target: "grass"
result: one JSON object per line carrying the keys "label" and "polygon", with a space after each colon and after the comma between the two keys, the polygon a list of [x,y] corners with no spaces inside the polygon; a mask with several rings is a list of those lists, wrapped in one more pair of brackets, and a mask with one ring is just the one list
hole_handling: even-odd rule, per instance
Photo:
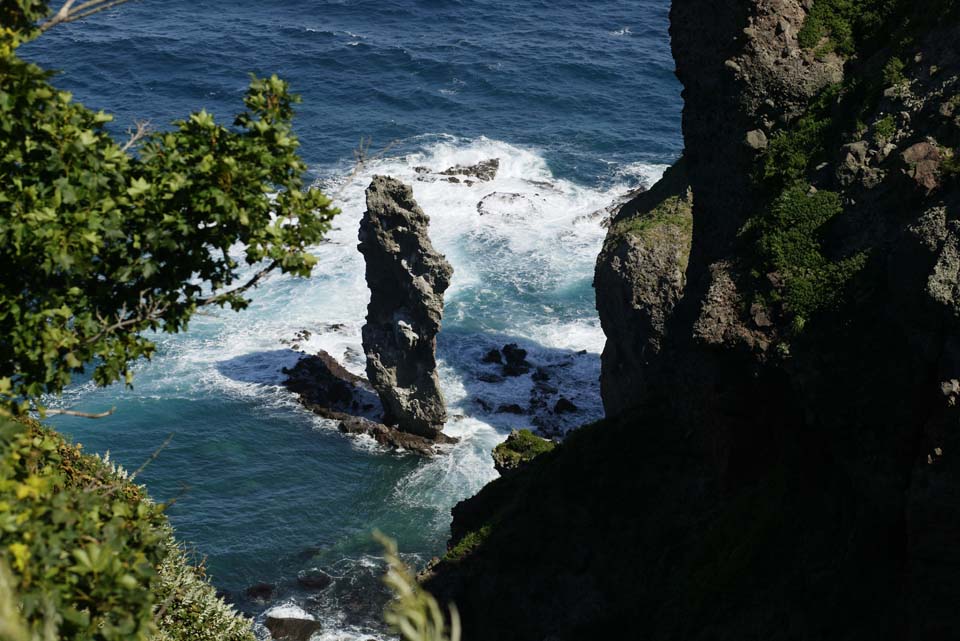
{"label": "grass", "polygon": [[655,208],[643,215],[632,217],[615,223],[612,230],[614,234],[636,236],[646,238],[651,238],[666,227],[673,227],[685,234],[691,233],[693,223],[690,203],[688,199],[677,196],[672,196],[667,198]]}
{"label": "grass", "polygon": [[460,539],[458,543],[445,554],[442,560],[450,562],[456,562],[465,558],[482,545],[490,535],[492,531],[492,525],[488,523],[479,529],[470,532]]}

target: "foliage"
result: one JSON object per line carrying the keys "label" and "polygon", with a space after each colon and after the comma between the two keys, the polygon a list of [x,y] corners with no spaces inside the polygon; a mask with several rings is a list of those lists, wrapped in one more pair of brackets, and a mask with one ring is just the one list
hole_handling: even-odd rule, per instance
{"label": "foliage", "polygon": [[914,0],[815,0],[798,35],[799,46],[807,49],[832,50],[845,57],[859,56],[864,58],[878,48],[893,44],[902,45],[911,42],[916,35],[955,15],[960,6],[957,0],[927,0],[919,4]]}
{"label": "foliage", "polygon": [[490,535],[493,529],[491,524],[487,524],[476,530],[469,532],[462,537],[453,548],[447,551],[443,560],[456,562],[462,560],[483,544]]}
{"label": "foliage", "polygon": [[237,614],[235,610],[218,596],[215,589],[208,581],[203,564],[193,565],[183,548],[175,541],[172,530],[167,526],[163,542],[164,558],[157,567],[158,574],[154,590],[156,606],[155,619],[159,629],[150,641],[255,641],[249,620]]}
{"label": "foliage", "polygon": [[[0,611],[5,599],[17,602],[23,630],[9,638],[33,641],[52,639],[149,639],[157,641],[204,640],[253,641],[251,625],[217,597],[212,586],[205,582],[202,568],[193,568],[175,541],[161,507],[152,503],[141,487],[133,483],[122,469],[98,458],[82,454],[81,449],[34,422],[12,422],[0,418],[0,581]],[[1,574],[8,567],[13,575]]]}
{"label": "foliage", "polygon": [[763,177],[781,185],[789,184],[803,177],[811,165],[823,159],[830,136],[836,129],[836,121],[831,112],[840,95],[841,86],[837,84],[826,88],[811,104],[801,117],[789,128],[778,132],[771,137],[767,151],[764,157]]}
{"label": "foliage", "polygon": [[904,61],[898,57],[894,56],[888,61],[883,70],[882,75],[885,86],[893,86],[903,83],[906,79],[903,73],[905,66]]}
{"label": "foliage", "polygon": [[145,135],[136,154],[115,142],[104,128],[112,116],[89,110],[49,84],[51,74],[16,57],[17,46],[39,34],[32,24],[47,13],[46,3],[35,0],[0,0],[0,178],[0,272],[18,276],[0,281],[0,409],[22,414],[43,393],[59,393],[73,376],[92,366],[94,380],[101,386],[123,378],[131,383],[130,362],[153,353],[154,344],[140,333],[150,331],[181,332],[199,306],[217,305],[239,310],[249,304],[243,293],[270,269],[301,276],[308,275],[316,261],[307,248],[321,239],[336,211],[318,190],[305,190],[305,165],[296,153],[298,143],[290,125],[296,98],[280,78],[253,79],[245,99],[246,109],[226,128],[204,110],[174,124],[173,130]]}
{"label": "foliage", "polygon": [[894,117],[891,113],[886,115],[874,124],[874,136],[876,141],[890,141],[896,132],[896,122]]}
{"label": "foliage", "polygon": [[758,253],[766,268],[779,274],[783,280],[782,299],[786,308],[794,317],[794,331],[800,331],[807,320],[816,312],[835,305],[841,300],[844,286],[865,263],[865,255],[861,253],[838,261],[832,261],[823,255],[818,233],[825,224],[844,210],[837,193],[826,191],[809,192],[805,183],[796,183],[784,191],[774,202],[767,215],[760,220],[758,226]]}
{"label": "foliage", "polygon": [[388,568],[384,581],[396,597],[388,606],[384,614],[385,620],[404,641],[460,641],[461,629],[459,614],[454,604],[449,606],[449,625],[436,599],[421,587],[407,566],[399,557],[396,542],[376,531],[373,536],[383,545]]}
{"label": "foliage", "polygon": [[945,180],[960,177],[960,150],[950,150],[942,147],[941,152],[942,159],[940,166],[941,174]]}
{"label": "foliage", "polygon": [[71,481],[88,475],[71,467],[77,454],[51,433],[5,420],[0,432],[0,559],[15,572],[22,616],[33,634],[39,634],[51,619],[60,639],[92,639],[101,640],[148,639],[154,631],[151,583],[162,554],[159,526],[162,521],[162,510],[157,506],[123,496],[105,476],[76,484]]}

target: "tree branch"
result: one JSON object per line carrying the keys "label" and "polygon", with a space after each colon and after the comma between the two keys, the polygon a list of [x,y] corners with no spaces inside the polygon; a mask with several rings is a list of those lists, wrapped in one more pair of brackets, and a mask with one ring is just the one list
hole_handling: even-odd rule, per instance
{"label": "tree branch", "polygon": [[[117,316],[117,322],[102,328],[99,332],[85,340],[86,344],[94,344],[104,336],[115,331],[139,324],[146,321],[159,320],[166,311],[166,307],[161,305],[158,301],[150,301],[149,304],[142,302],[138,307],[139,312],[132,316],[128,316],[125,304],[121,309]],[[105,318],[100,322],[106,322]]]}
{"label": "tree branch", "polygon": [[149,133],[152,129],[150,120],[139,120],[135,122],[136,131],[129,127],[127,132],[129,136],[129,138],[125,144],[121,147],[121,151],[126,152]]}
{"label": "tree branch", "polygon": [[197,300],[197,306],[204,306],[220,302],[234,295],[242,293],[257,285],[260,280],[267,274],[279,266],[280,262],[275,260],[269,265],[255,274],[254,276],[243,285],[235,289],[209,297]]}
{"label": "tree branch", "polygon": [[117,407],[112,407],[110,410],[99,413],[88,413],[65,409],[43,409],[42,413],[48,416],[53,415],[64,415],[92,419],[98,419],[107,417],[115,413]]}
{"label": "tree branch", "polygon": [[76,0],[67,0],[53,17],[39,25],[39,29],[41,33],[45,32],[50,29],[59,24],[71,22],[85,18],[100,12],[128,2],[130,0],[89,0],[74,7]]}
{"label": "tree branch", "polygon": [[157,459],[162,451],[169,445],[175,435],[174,433],[170,433],[163,443],[153,452],[143,464],[129,476],[129,481],[134,481],[139,474],[151,463]]}

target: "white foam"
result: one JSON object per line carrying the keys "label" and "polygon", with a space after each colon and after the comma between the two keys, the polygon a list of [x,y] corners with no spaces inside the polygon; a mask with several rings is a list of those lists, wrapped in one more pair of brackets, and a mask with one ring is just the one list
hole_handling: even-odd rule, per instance
{"label": "white foam", "polygon": [[287,619],[294,619],[314,621],[315,617],[293,603],[285,603],[280,605],[272,607],[264,613],[264,617]]}

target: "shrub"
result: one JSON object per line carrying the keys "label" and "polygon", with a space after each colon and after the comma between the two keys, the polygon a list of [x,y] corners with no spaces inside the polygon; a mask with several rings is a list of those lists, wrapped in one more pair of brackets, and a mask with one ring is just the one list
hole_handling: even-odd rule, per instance
{"label": "shrub", "polygon": [[882,141],[890,141],[896,132],[896,122],[894,117],[891,113],[886,115],[874,124],[874,137],[877,142]]}
{"label": "shrub", "polygon": [[763,160],[763,177],[778,184],[789,184],[804,177],[809,166],[824,157],[826,146],[831,133],[837,129],[837,124],[831,113],[831,109],[840,95],[841,85],[837,84],[826,88],[812,102],[804,114],[788,128],[778,132],[772,136]]}
{"label": "shrub", "polygon": [[67,443],[59,435],[31,421],[15,422],[0,419],[0,565],[11,570],[12,585],[8,592],[15,594],[22,626],[34,640],[48,639],[51,629],[60,640],[209,640],[253,641],[250,623],[239,617],[216,597],[212,586],[202,582],[204,574],[188,565],[184,553],[174,540],[161,505],[153,504],[142,489],[128,479],[125,472],[98,458],[82,454],[80,447]]}
{"label": "shrub", "polygon": [[888,87],[900,84],[906,80],[903,72],[905,65],[902,59],[895,56],[888,61],[884,67],[882,74],[884,85]]}
{"label": "shrub", "polygon": [[836,305],[842,298],[844,286],[865,263],[865,255],[861,253],[838,261],[832,261],[823,255],[818,235],[823,225],[843,211],[841,199],[835,192],[825,191],[809,192],[806,183],[795,183],[783,192],[773,203],[768,213],[758,224],[759,239],[757,245],[759,256],[763,262],[765,270],[779,273],[784,283],[780,295],[787,311],[794,316],[793,331],[801,331],[805,323],[814,313]]}

